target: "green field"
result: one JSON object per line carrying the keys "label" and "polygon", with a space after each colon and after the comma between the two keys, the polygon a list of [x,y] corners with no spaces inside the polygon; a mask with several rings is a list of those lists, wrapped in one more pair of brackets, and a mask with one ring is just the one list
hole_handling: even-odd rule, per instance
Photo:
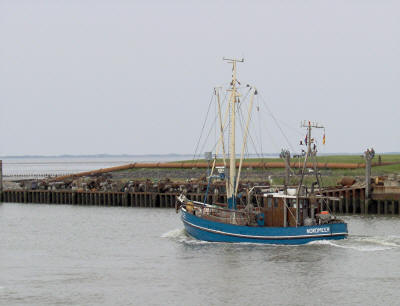
{"label": "green field", "polygon": [[[362,180],[365,175],[365,168],[359,168],[357,169],[321,169],[322,179],[323,186],[334,186],[342,177],[347,176],[355,177]],[[372,167],[372,176],[385,176],[391,174],[400,174],[400,154],[377,154],[373,160],[376,164],[379,160],[379,155],[382,162],[398,162],[399,164],[392,165],[376,166]],[[316,161],[323,163],[365,163],[364,158],[360,155],[332,155],[330,156],[319,156]],[[268,169],[268,173],[272,174],[272,177],[274,184],[283,184],[283,178],[282,176],[284,169]],[[278,162],[283,160],[279,158],[256,158],[252,159],[246,159],[247,162]],[[315,181],[315,177],[310,175],[305,178],[305,184],[308,185]],[[298,176],[292,176],[290,183],[294,185],[298,183]],[[301,162],[305,159],[296,159],[292,158],[291,161],[299,161]],[[266,171],[262,169],[255,169],[252,171]],[[193,162],[193,160],[181,161],[179,162]],[[201,162],[207,162],[204,160],[195,160]],[[295,172],[295,174],[299,172],[298,168]]]}
{"label": "green field", "polygon": [[[318,156],[317,158],[318,162],[329,163],[364,163],[364,159],[362,155],[331,155],[327,156]],[[382,162],[400,162],[400,154],[376,154],[375,159],[374,157],[373,162],[378,162],[380,155]],[[280,162],[283,160],[279,158],[273,158],[268,157],[264,158],[257,158],[245,159],[246,162]],[[187,163],[192,162],[207,162],[203,159],[195,159],[197,160],[192,160],[176,161],[181,162]],[[291,161],[298,161],[298,158],[292,158]],[[222,159],[216,160],[222,162]],[[301,158],[300,161],[305,160]]]}
{"label": "green field", "polygon": [[[199,178],[206,175],[206,169],[196,169],[196,172],[192,169],[152,168],[146,169],[137,168],[113,172],[114,174],[122,180],[130,180],[135,179],[144,180],[148,179],[156,181],[167,177],[174,181],[184,181],[188,178]],[[322,184],[324,187],[331,186],[335,186],[344,176],[348,176],[356,178],[358,182],[364,182],[365,178],[365,168],[349,169],[331,169],[321,168],[320,171],[322,178]],[[271,183],[275,185],[283,185],[285,169],[281,168],[266,168],[268,169],[254,168],[250,169],[244,168],[242,173],[242,177],[255,181],[264,181],[271,178]],[[372,169],[372,176],[386,176],[390,174],[400,174],[400,154],[386,154],[381,156],[380,160],[383,162],[399,162],[394,165],[374,166]],[[320,156],[317,160],[322,163],[364,163],[363,157],[359,155],[332,155],[330,156]],[[246,162],[282,162],[282,159],[277,158],[245,159]],[[300,169],[293,169],[294,175],[291,176],[290,185],[298,185]],[[304,180],[304,185],[310,185],[316,180],[314,175],[308,172]],[[174,163],[205,162],[207,160],[186,160],[184,161],[177,161]],[[374,163],[379,161],[379,154],[377,154],[373,160]],[[292,158],[292,161],[299,161],[299,159]]]}

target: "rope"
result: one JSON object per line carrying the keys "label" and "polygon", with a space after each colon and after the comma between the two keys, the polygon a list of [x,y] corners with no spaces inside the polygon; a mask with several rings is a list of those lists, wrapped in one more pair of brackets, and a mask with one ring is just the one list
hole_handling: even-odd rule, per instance
{"label": "rope", "polygon": [[211,96],[207,111],[203,124],[199,139],[198,139],[193,158],[193,162],[195,160],[197,153],[198,147],[200,143],[201,139],[203,135],[203,133],[208,117],[209,112],[210,110],[214,95],[214,92]]}
{"label": "rope", "polygon": [[[213,122],[209,130],[207,135],[204,140],[204,142],[201,148],[200,152],[204,151],[204,149],[206,145],[210,135],[213,130],[214,126],[216,126],[217,120],[218,115],[216,114],[212,122]],[[225,94],[224,99],[222,103],[222,107],[223,107],[226,101],[226,98],[227,94]],[[214,151],[215,147],[218,142],[218,140],[215,145],[213,147],[211,151]],[[200,156],[200,153],[199,154]]]}
{"label": "rope", "polygon": [[283,131],[283,130],[279,124],[277,119],[275,117],[272,112],[267,105],[267,104],[263,97],[259,94],[261,99],[263,103],[270,115],[272,117],[276,124],[286,141],[289,146],[294,153],[294,149],[286,135]]}
{"label": "rope", "polygon": [[[246,126],[243,143],[242,146],[241,156],[240,160],[238,173],[236,181],[235,194],[237,194],[238,186],[239,186],[239,182],[241,171],[243,161],[244,153],[247,143],[247,139],[250,121],[251,119],[251,114],[254,98],[255,92],[253,92],[253,96],[251,97],[249,106],[248,111],[248,116]],[[255,89],[254,89],[255,91],[257,90]]]}
{"label": "rope", "polygon": [[[260,155],[257,150],[257,147],[252,137],[250,136],[252,135],[247,136],[249,137],[254,149],[256,156],[260,158]],[[244,120],[242,111],[240,109],[239,113],[239,117],[241,120],[240,122],[242,130],[244,130],[243,127],[243,122]]]}

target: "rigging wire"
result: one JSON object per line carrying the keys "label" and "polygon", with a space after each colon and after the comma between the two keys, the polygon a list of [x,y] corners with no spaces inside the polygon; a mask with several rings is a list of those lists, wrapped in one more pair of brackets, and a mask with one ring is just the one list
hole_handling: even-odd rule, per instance
{"label": "rigging wire", "polygon": [[278,121],[275,117],[272,112],[269,108],[266,102],[263,97],[259,93],[260,97],[260,98],[268,112],[275,122],[275,123],[279,129],[281,133],[285,139],[287,143],[293,152],[294,152],[294,149],[286,135],[283,130],[281,126],[280,126]]}
{"label": "rigging wire", "polygon": [[259,98],[257,96],[256,102],[256,106],[258,117],[258,133],[260,144],[261,160],[263,159],[263,150],[262,139],[262,135],[261,130],[262,132],[261,125],[261,115],[259,102]]}
{"label": "rigging wire", "polygon": [[[241,126],[242,131],[244,130],[243,126],[244,122],[244,117],[241,109],[238,109],[239,113],[238,111],[239,118],[242,119],[239,121]],[[257,146],[256,146],[254,141],[252,137],[250,132],[248,136],[250,139],[252,144],[255,151],[256,156],[259,157],[260,157],[260,155],[257,150]],[[250,123],[252,117],[250,113],[250,115]],[[250,130],[250,127],[249,128]]]}
{"label": "rigging wire", "polygon": [[280,119],[277,120],[279,121],[288,128],[290,129],[300,136],[303,137],[304,133],[299,131],[298,129],[293,127],[294,126],[291,126],[287,123]]}
{"label": "rigging wire", "polygon": [[[216,118],[218,117],[217,113],[212,122],[212,124],[209,130],[208,131],[207,135],[204,140],[204,142],[201,147],[201,150],[199,150],[199,155],[200,157],[200,152],[203,152],[205,148],[206,144],[207,146],[207,141],[215,126],[216,128],[217,124],[216,124],[218,119]],[[225,93],[225,95],[221,105],[221,107],[222,109],[226,101],[227,93]],[[217,140],[216,143],[213,147],[211,151],[213,152],[218,142]],[[224,126],[224,130],[225,132],[225,128]]]}
{"label": "rigging wire", "polygon": [[277,152],[279,152],[280,149],[276,142],[269,129],[267,125],[265,124],[264,130],[265,130],[268,135],[273,147],[274,147]]}
{"label": "rigging wire", "polygon": [[212,104],[212,102],[214,98],[214,93],[212,93],[208,107],[207,111],[203,124],[199,139],[198,138],[197,144],[195,150],[195,152],[193,156],[193,162],[196,158],[198,147],[200,143],[201,139],[203,135],[203,133],[208,117],[209,112]]}
{"label": "rigging wire", "polygon": [[[263,151],[262,130],[265,130],[269,136],[274,147],[279,151],[279,149],[267,126],[263,127],[263,122],[261,119],[262,111],[270,117],[272,117],[273,120],[283,136],[285,140],[294,153],[294,150],[292,145],[279,122],[302,136],[303,134],[285,122],[276,118],[267,104],[264,98],[263,98],[258,91],[258,96],[256,101],[257,105],[256,106],[258,114],[258,136],[256,132],[255,135],[259,140],[260,152],[251,132],[248,135],[256,156],[261,159],[264,157]],[[193,157],[193,161],[200,156],[201,152],[207,144],[211,133],[214,131],[214,144],[212,147],[212,151],[214,151],[218,143],[216,134],[217,134],[216,122],[217,118],[217,113],[215,115],[210,128],[205,137],[204,137],[207,123],[210,115],[211,106],[214,100],[214,91],[211,97],[202,127],[199,139],[198,139]],[[246,101],[251,91],[251,86],[241,100],[236,110],[239,116],[239,122],[241,126],[241,131],[243,134],[243,122],[244,118],[242,110],[242,106]],[[221,106],[222,108],[226,102],[228,93],[226,90],[224,97],[222,100]],[[246,145],[245,154],[248,158],[250,155],[250,147]],[[223,139],[225,139],[227,130],[227,123],[223,128]],[[250,124],[249,130],[253,131],[257,128],[253,125]],[[250,119],[254,119],[252,113]],[[202,143],[203,137],[205,141]],[[264,107],[261,107],[263,103]],[[230,112],[228,116],[231,116]]]}
{"label": "rigging wire", "polygon": [[[248,142],[245,147],[245,155],[244,153],[245,158],[249,158],[250,157],[249,148]],[[242,120],[242,126],[241,124],[242,130],[242,135],[243,133],[243,126],[245,123],[245,121],[243,113],[241,112],[239,116]],[[249,124],[249,132],[251,128],[251,124]],[[251,137],[251,133],[248,133],[248,137]]]}
{"label": "rigging wire", "polygon": [[[251,91],[252,87],[249,87],[249,89],[247,92],[238,108],[238,113],[240,120],[241,118],[240,125],[241,123],[242,135],[244,130],[244,128],[243,127],[245,118],[244,120],[244,118],[241,107],[246,100],[249,95]],[[249,137],[253,145],[254,151],[256,155],[256,156],[260,157],[260,155],[258,152],[257,147],[251,135],[252,135],[252,133],[248,133],[248,137]],[[246,155],[248,158],[250,155],[248,146],[245,147]],[[250,114],[250,121],[251,123],[252,115],[252,114]],[[249,128],[250,131],[252,127],[250,123]]]}

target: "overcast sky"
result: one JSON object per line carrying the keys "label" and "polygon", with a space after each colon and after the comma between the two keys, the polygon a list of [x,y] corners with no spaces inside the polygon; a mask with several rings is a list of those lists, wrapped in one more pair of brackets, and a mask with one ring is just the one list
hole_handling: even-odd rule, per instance
{"label": "overcast sky", "polygon": [[[245,57],[245,63],[239,65],[239,79],[255,85],[277,119],[284,123],[282,127],[293,146],[297,145],[300,136],[289,131],[299,129],[300,120],[317,120],[327,126],[327,143],[322,152],[360,152],[371,145],[379,152],[400,151],[400,1],[312,1],[81,1],[0,1],[0,98],[1,124],[0,155],[19,154],[137,154],[192,153],[196,145],[213,87],[229,80],[231,74],[230,67],[220,59],[224,56]],[[264,120],[271,127],[263,140],[263,152],[276,152],[288,144],[270,118]]]}

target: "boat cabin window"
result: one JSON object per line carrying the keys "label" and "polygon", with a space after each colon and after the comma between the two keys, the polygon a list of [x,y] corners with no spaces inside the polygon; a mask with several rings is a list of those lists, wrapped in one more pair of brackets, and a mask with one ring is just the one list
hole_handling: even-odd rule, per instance
{"label": "boat cabin window", "polygon": [[271,198],[267,198],[267,208],[272,208],[272,203],[273,199]]}

